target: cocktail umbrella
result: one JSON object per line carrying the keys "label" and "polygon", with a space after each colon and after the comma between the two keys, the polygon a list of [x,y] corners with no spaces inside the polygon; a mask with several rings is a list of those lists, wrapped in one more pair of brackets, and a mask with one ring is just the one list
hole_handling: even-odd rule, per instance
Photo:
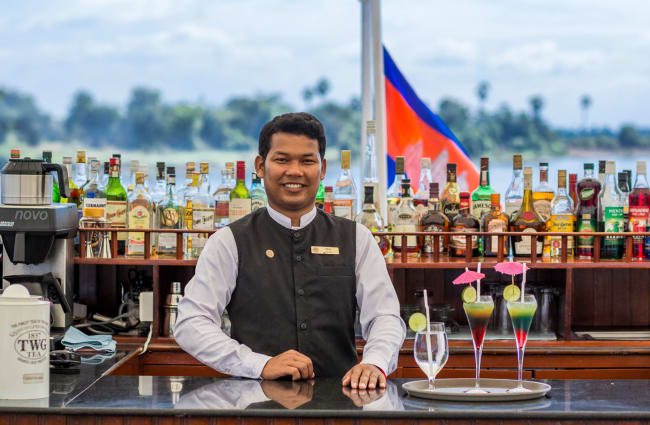
{"label": "cocktail umbrella", "polygon": [[485,278],[485,274],[469,270],[466,267],[464,272],[455,279],[453,280],[453,284],[457,285],[460,284],[466,284]]}
{"label": "cocktail umbrella", "polygon": [[514,276],[520,274],[524,273],[524,264],[517,262],[503,262],[495,265],[495,270],[501,273],[511,275],[512,279],[512,285],[514,285]]}

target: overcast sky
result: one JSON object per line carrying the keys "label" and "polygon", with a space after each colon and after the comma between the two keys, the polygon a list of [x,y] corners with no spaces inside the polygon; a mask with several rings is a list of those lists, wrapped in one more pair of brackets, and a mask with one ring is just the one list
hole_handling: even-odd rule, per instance
{"label": "overcast sky", "polygon": [[[301,89],[325,75],[332,82],[332,98],[346,100],[360,93],[360,3],[356,0],[217,0],[211,1],[145,0],[32,1],[4,2],[0,19],[0,85],[18,88],[34,95],[41,107],[58,117],[64,116],[73,93],[82,87],[91,91],[101,101],[123,106],[133,85],[145,85],[161,89],[167,101],[200,100],[218,106],[231,96],[277,92],[298,108],[302,108]],[[510,1],[462,0],[382,0],[383,40],[399,67],[423,99],[433,106],[444,96],[455,97],[476,108],[475,87],[482,78],[492,85],[487,107],[492,110],[504,101],[517,109],[528,109],[529,96],[540,93],[547,100],[543,115],[557,126],[576,127],[580,124],[579,97],[586,92],[592,96],[591,124],[617,127],[626,121],[650,127],[650,2],[639,0],[517,0]]]}

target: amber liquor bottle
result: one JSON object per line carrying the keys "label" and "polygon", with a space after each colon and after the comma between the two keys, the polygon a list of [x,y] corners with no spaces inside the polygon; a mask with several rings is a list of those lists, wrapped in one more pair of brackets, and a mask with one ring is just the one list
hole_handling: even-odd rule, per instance
{"label": "amber liquor bottle", "polygon": [[[480,231],[480,223],[475,217],[470,214],[470,194],[467,192],[460,193],[459,213],[454,217],[451,228],[451,232],[476,232]],[[454,235],[451,237],[450,248],[450,256],[464,257],[466,253],[466,236]],[[478,256],[478,236],[471,236],[472,242],[472,256]]]}
{"label": "amber liquor bottle", "polygon": [[[530,256],[532,251],[532,238],[528,235],[531,233],[540,232],[545,230],[545,223],[533,206],[532,191],[532,167],[524,167],[524,195],[520,209],[514,216],[511,221],[510,228],[511,232],[521,232],[522,235],[512,236],[514,256]],[[543,239],[539,237],[535,248],[537,255],[541,255],[543,248]]]}
{"label": "amber liquor bottle", "polygon": [[442,207],[442,211],[451,222],[455,216],[459,213],[459,201],[458,188],[456,178],[456,163],[447,163],[447,183],[441,197]]}
{"label": "amber liquor bottle", "polygon": [[[509,218],[501,209],[500,198],[500,194],[496,193],[490,194],[491,210],[482,217],[481,228],[483,232],[507,232],[509,225]],[[483,236],[482,249],[482,256],[498,256],[498,236],[485,236]],[[507,256],[509,241],[508,237],[504,237],[503,252],[504,256]]]}
{"label": "amber liquor bottle", "polygon": [[[429,183],[429,192],[428,209],[420,219],[419,226],[419,231],[424,232],[445,232],[449,231],[449,220],[441,211],[439,197],[439,187],[438,183]],[[420,236],[418,243],[421,249],[422,255],[427,256],[433,256],[434,252],[434,236]],[[439,236],[439,253],[445,252],[448,246],[448,236]]]}

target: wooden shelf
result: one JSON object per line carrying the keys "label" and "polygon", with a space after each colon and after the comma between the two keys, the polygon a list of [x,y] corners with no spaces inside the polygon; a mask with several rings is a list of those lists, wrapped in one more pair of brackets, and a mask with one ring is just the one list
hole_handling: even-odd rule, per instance
{"label": "wooden shelf", "polygon": [[110,265],[130,265],[137,266],[135,265],[168,266],[195,266],[197,261],[196,259],[182,259],[180,260],[172,258],[152,259],[136,258],[132,258],[120,256],[121,257],[106,259],[108,258],[86,258],[74,257],[74,263],[77,264]]}
{"label": "wooden shelf", "polygon": [[[468,263],[465,258],[451,257],[442,257],[436,262],[433,258],[427,257],[415,257],[407,258],[406,262],[401,261],[401,258],[386,258],[386,264],[389,269],[449,269],[476,268],[479,261],[482,263],[482,268],[493,268],[498,263],[495,257],[481,258],[474,258]],[[531,263],[531,257],[515,257],[513,261],[523,262],[527,263],[527,267],[533,269],[613,269],[650,269],[650,261],[625,262],[624,260],[601,260],[597,263],[590,260],[571,260],[567,262],[551,261],[539,257],[535,263]]]}

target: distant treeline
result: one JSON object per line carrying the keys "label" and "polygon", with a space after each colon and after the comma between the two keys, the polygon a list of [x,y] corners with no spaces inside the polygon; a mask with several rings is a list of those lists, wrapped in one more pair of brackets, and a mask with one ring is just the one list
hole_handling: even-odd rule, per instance
{"label": "distant treeline", "polygon": [[[233,97],[218,108],[194,102],[165,103],[161,91],[138,86],[132,90],[128,102],[123,108],[97,101],[89,91],[80,91],[75,94],[63,122],[55,120],[39,108],[33,97],[10,88],[0,88],[0,143],[10,137],[36,147],[41,141],[62,140],[76,140],[90,147],[115,146],[129,149],[152,150],[164,148],[190,150],[205,147],[214,149],[247,150],[256,148],[258,134],[263,124],[277,114],[294,110],[279,94],[259,94],[251,97],[241,96]],[[513,111],[505,104],[495,111],[487,111],[482,107],[475,111],[458,101],[449,98],[441,100],[437,111],[472,156],[487,154],[493,156],[515,152],[562,155],[569,148],[599,149],[650,148],[650,130],[642,130],[626,124],[616,131],[608,129],[572,130],[552,129],[542,117],[543,99],[535,95],[531,99],[531,111]],[[308,110],[323,121],[329,146],[338,149],[352,149],[355,153],[359,153],[360,121],[360,103],[356,97],[347,102],[338,102],[328,99],[329,81],[321,78],[314,86],[305,88],[302,93]]]}

